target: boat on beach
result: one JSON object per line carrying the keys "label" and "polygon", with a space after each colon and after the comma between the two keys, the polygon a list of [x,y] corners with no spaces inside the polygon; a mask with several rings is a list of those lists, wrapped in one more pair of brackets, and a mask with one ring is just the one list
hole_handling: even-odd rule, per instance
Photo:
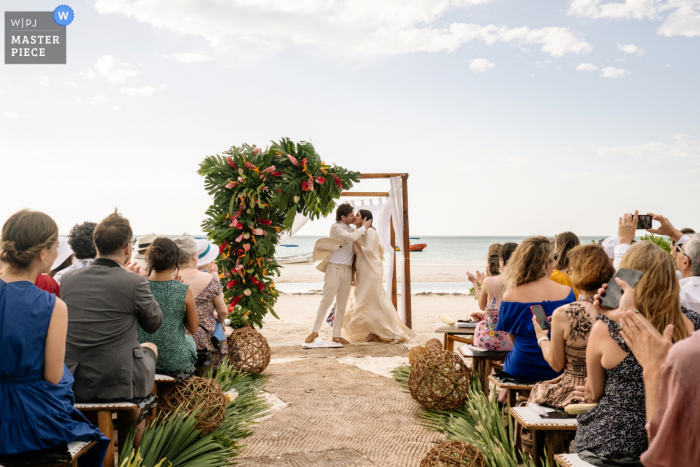
{"label": "boat on beach", "polygon": [[[424,250],[427,246],[427,244],[423,243],[421,244],[411,244],[409,247],[409,251],[415,252],[419,252]],[[409,238],[412,240],[418,240],[421,238],[414,237]],[[398,246],[394,248],[396,251],[400,251],[400,249]]]}
{"label": "boat on beach", "polygon": [[[288,264],[309,262],[313,261],[313,252],[306,252],[290,255],[276,255],[275,258],[278,264]],[[289,248],[298,248],[298,245],[280,245],[278,246]]]}

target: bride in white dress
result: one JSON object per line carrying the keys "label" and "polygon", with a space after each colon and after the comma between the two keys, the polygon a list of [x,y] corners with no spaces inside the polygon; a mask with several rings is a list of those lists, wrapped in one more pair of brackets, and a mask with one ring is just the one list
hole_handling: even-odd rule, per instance
{"label": "bride in white dress", "polygon": [[[384,251],[380,244],[378,234],[374,228],[370,227],[362,238],[355,242],[355,263],[356,275],[353,280],[354,286],[346,311],[343,322],[343,333],[348,340],[356,341],[364,339],[365,343],[380,340],[388,340],[392,345],[416,336],[413,331],[404,325],[392,303],[383,288],[383,267]],[[361,226],[364,219],[372,219],[372,213],[367,210],[359,210],[355,220],[356,225]]]}

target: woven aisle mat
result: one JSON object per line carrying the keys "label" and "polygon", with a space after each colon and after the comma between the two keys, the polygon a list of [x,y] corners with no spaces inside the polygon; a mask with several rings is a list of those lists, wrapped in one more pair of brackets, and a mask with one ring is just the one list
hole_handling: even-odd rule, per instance
{"label": "woven aisle mat", "polygon": [[385,343],[365,343],[361,344],[351,344],[341,348],[326,348],[304,349],[299,345],[293,346],[271,346],[271,359],[293,357],[321,358],[334,357],[367,357],[365,356],[379,357],[408,356],[409,349],[404,345],[399,344],[393,345]]}
{"label": "woven aisle mat", "polygon": [[278,365],[272,365],[265,371],[269,376],[264,390],[276,395],[290,405],[254,428],[253,435],[245,440],[246,446],[237,461],[242,465],[252,466],[260,458],[279,458],[277,466],[296,466],[294,453],[302,456],[320,452],[327,457],[317,465],[348,467],[347,458],[339,455],[337,450],[353,450],[365,455],[371,464],[357,464],[393,467],[417,466],[434,444],[443,440],[442,435],[427,430],[418,423],[417,415],[419,407],[397,382],[389,378],[373,374],[355,367],[338,363],[335,358],[309,358]]}
{"label": "woven aisle mat", "polygon": [[345,467],[375,467],[377,464],[372,463],[369,459],[358,451],[350,449],[334,449],[334,450],[310,452],[302,452],[279,455],[267,456],[241,459],[237,465],[244,467],[262,466],[308,467],[325,467],[331,465],[341,465]]}

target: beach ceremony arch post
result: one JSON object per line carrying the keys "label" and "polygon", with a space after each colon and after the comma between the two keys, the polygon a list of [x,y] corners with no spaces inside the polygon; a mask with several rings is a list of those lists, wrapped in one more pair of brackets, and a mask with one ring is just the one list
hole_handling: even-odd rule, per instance
{"label": "beach ceremony arch post", "polygon": [[[405,325],[412,329],[411,298],[410,263],[410,254],[408,202],[408,190],[407,185],[408,173],[362,173],[359,179],[379,179],[386,178],[401,177],[402,200],[403,242],[404,247],[401,250],[404,261],[404,272],[403,276],[405,300]],[[350,197],[389,197],[389,192],[358,192],[348,191],[346,192],[341,192],[341,196]],[[392,303],[398,311],[398,299],[396,273],[396,253],[393,258],[392,291]],[[396,245],[395,230],[392,222],[390,220],[390,242],[393,249]]]}

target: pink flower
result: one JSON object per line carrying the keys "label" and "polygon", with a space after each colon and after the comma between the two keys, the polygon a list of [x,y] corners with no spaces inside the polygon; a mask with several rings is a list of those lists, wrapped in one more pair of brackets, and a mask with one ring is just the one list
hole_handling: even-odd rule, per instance
{"label": "pink flower", "polygon": [[238,182],[243,183],[244,183],[244,179],[242,177],[238,177]]}
{"label": "pink flower", "polygon": [[321,185],[323,185],[325,182],[325,178],[323,177],[314,177],[315,181]]}
{"label": "pink flower", "polygon": [[250,233],[247,233],[247,232],[243,234],[243,238],[247,240],[248,239],[250,238]]}
{"label": "pink flower", "polygon": [[250,162],[246,162],[245,167],[247,168],[245,169],[250,169],[250,168],[252,164]]}
{"label": "pink flower", "polygon": [[250,289],[246,289],[244,292],[244,293],[246,296],[250,296],[252,292],[251,291]]}
{"label": "pink flower", "polygon": [[239,235],[235,240],[235,242],[239,243],[241,242],[243,238],[243,234]]}
{"label": "pink flower", "polygon": [[260,148],[255,148],[254,151],[254,155],[258,155],[260,152]]}
{"label": "pink flower", "polygon": [[225,188],[230,189],[234,188],[238,185],[237,184],[236,182],[230,182],[229,180],[229,183],[225,185]]}
{"label": "pink flower", "polygon": [[236,224],[236,228],[242,230],[244,226],[243,225],[243,224],[239,222]]}
{"label": "pink flower", "polygon": [[243,243],[243,248],[247,253],[250,249],[250,244],[246,244],[248,243],[244,244]]}
{"label": "pink flower", "polygon": [[227,157],[226,159],[228,164],[233,170],[237,170],[236,164],[235,163],[231,157]]}
{"label": "pink flower", "polygon": [[287,155],[287,156],[294,166],[298,166],[298,162],[297,159],[290,155]]}
{"label": "pink flower", "polygon": [[275,166],[273,165],[263,170],[264,173],[271,173],[275,171]]}
{"label": "pink flower", "polygon": [[261,236],[262,235],[266,235],[266,233],[263,229],[259,228],[257,229],[252,229],[252,233],[255,235]]}
{"label": "pink flower", "polygon": [[265,186],[261,188],[261,191],[266,191],[270,188],[267,186]]}
{"label": "pink flower", "polygon": [[307,158],[304,158],[302,161],[302,167],[305,168],[306,168],[306,167],[308,163]]}

